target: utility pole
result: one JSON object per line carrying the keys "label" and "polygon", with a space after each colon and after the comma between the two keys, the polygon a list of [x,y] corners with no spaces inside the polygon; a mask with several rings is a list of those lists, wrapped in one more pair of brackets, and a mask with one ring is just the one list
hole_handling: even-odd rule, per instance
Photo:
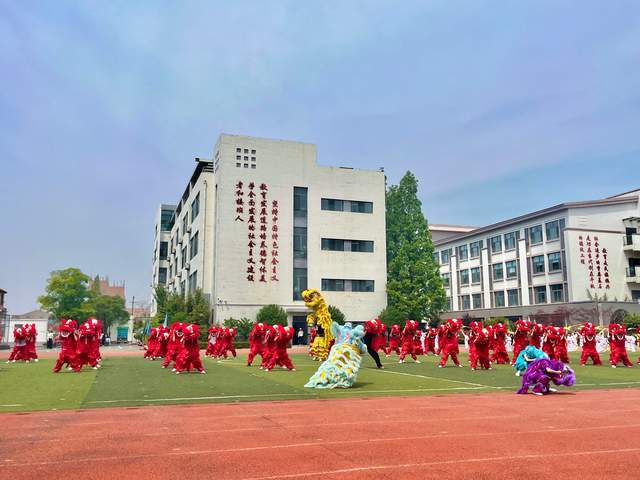
{"label": "utility pole", "polygon": [[131,315],[133,318],[134,312],[134,306],[135,296],[132,296],[131,309]]}

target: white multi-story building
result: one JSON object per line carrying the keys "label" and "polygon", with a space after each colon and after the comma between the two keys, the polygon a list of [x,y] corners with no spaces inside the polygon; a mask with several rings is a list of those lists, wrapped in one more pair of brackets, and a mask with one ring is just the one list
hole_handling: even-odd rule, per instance
{"label": "white multi-story building", "polygon": [[590,201],[565,203],[480,228],[435,240],[436,255],[449,299],[450,310],[441,317],[459,317],[486,318],[500,316],[515,318],[529,317],[535,320],[574,323],[588,318],[606,322],[622,311],[640,311],[640,222],[639,189],[608,198]]}
{"label": "white multi-story building", "polygon": [[[299,294],[308,287],[321,290],[329,304],[336,305],[350,321],[362,321],[375,317],[386,305],[385,177],[383,172],[321,166],[316,163],[316,147],[312,144],[222,134],[214,149],[213,160],[199,160],[189,183],[176,207],[162,205],[156,223],[156,250],[161,253],[162,242],[167,242],[167,260],[154,256],[154,285],[163,281],[166,267],[166,285],[170,291],[188,292],[199,287],[211,301],[213,321],[220,322],[227,318],[254,318],[258,310],[266,304],[278,304],[288,312],[290,324],[303,325],[306,309]],[[174,214],[163,230],[161,224],[162,212],[173,210]]]}

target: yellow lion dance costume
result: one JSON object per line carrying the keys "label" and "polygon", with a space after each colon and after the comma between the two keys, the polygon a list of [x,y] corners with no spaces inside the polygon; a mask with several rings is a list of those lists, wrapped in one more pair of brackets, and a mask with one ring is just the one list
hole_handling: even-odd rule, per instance
{"label": "yellow lion dance costume", "polygon": [[319,291],[315,289],[309,289],[302,292],[302,296],[306,306],[314,311],[307,316],[307,322],[309,326],[317,328],[317,334],[310,346],[310,354],[316,361],[323,361],[327,359],[334,337],[331,330],[332,319],[325,301]]}

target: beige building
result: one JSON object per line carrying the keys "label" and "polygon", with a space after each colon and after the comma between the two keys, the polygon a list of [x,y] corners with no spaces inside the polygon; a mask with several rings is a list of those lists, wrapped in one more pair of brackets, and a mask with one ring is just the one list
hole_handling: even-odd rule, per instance
{"label": "beige building", "polygon": [[[214,321],[244,317],[253,318],[262,306],[273,303],[281,305],[289,314],[290,322],[299,325],[307,311],[299,294],[307,287],[322,290],[327,301],[341,309],[349,320],[362,321],[375,317],[386,305],[385,177],[381,171],[367,171],[344,167],[329,167],[317,165],[315,145],[302,143],[223,134],[218,138],[211,161],[198,159],[194,173],[176,206],[170,224],[164,231],[156,221],[156,245],[159,253],[162,241],[168,241],[167,259],[154,260],[154,285],[162,279],[159,268],[167,268],[166,284],[170,290],[184,292],[199,288],[211,299]],[[158,219],[170,208],[162,205],[158,213]]]}
{"label": "beige building", "polygon": [[619,311],[640,311],[640,222],[639,189],[603,199],[564,203],[435,241],[436,255],[449,299],[450,309],[442,318],[459,317],[486,318],[498,316],[522,317],[561,322],[575,322],[589,319],[607,322]]}

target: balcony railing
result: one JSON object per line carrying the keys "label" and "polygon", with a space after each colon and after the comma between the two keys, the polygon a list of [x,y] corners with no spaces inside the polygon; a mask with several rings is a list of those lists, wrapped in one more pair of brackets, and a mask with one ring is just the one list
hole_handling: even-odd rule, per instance
{"label": "balcony railing", "polygon": [[640,243],[640,234],[627,234],[623,236],[623,245],[625,246],[629,246],[634,244],[635,243]]}
{"label": "balcony railing", "polygon": [[635,278],[637,273],[640,273],[640,269],[638,269],[635,267],[627,267],[626,270],[626,277],[629,278]]}

